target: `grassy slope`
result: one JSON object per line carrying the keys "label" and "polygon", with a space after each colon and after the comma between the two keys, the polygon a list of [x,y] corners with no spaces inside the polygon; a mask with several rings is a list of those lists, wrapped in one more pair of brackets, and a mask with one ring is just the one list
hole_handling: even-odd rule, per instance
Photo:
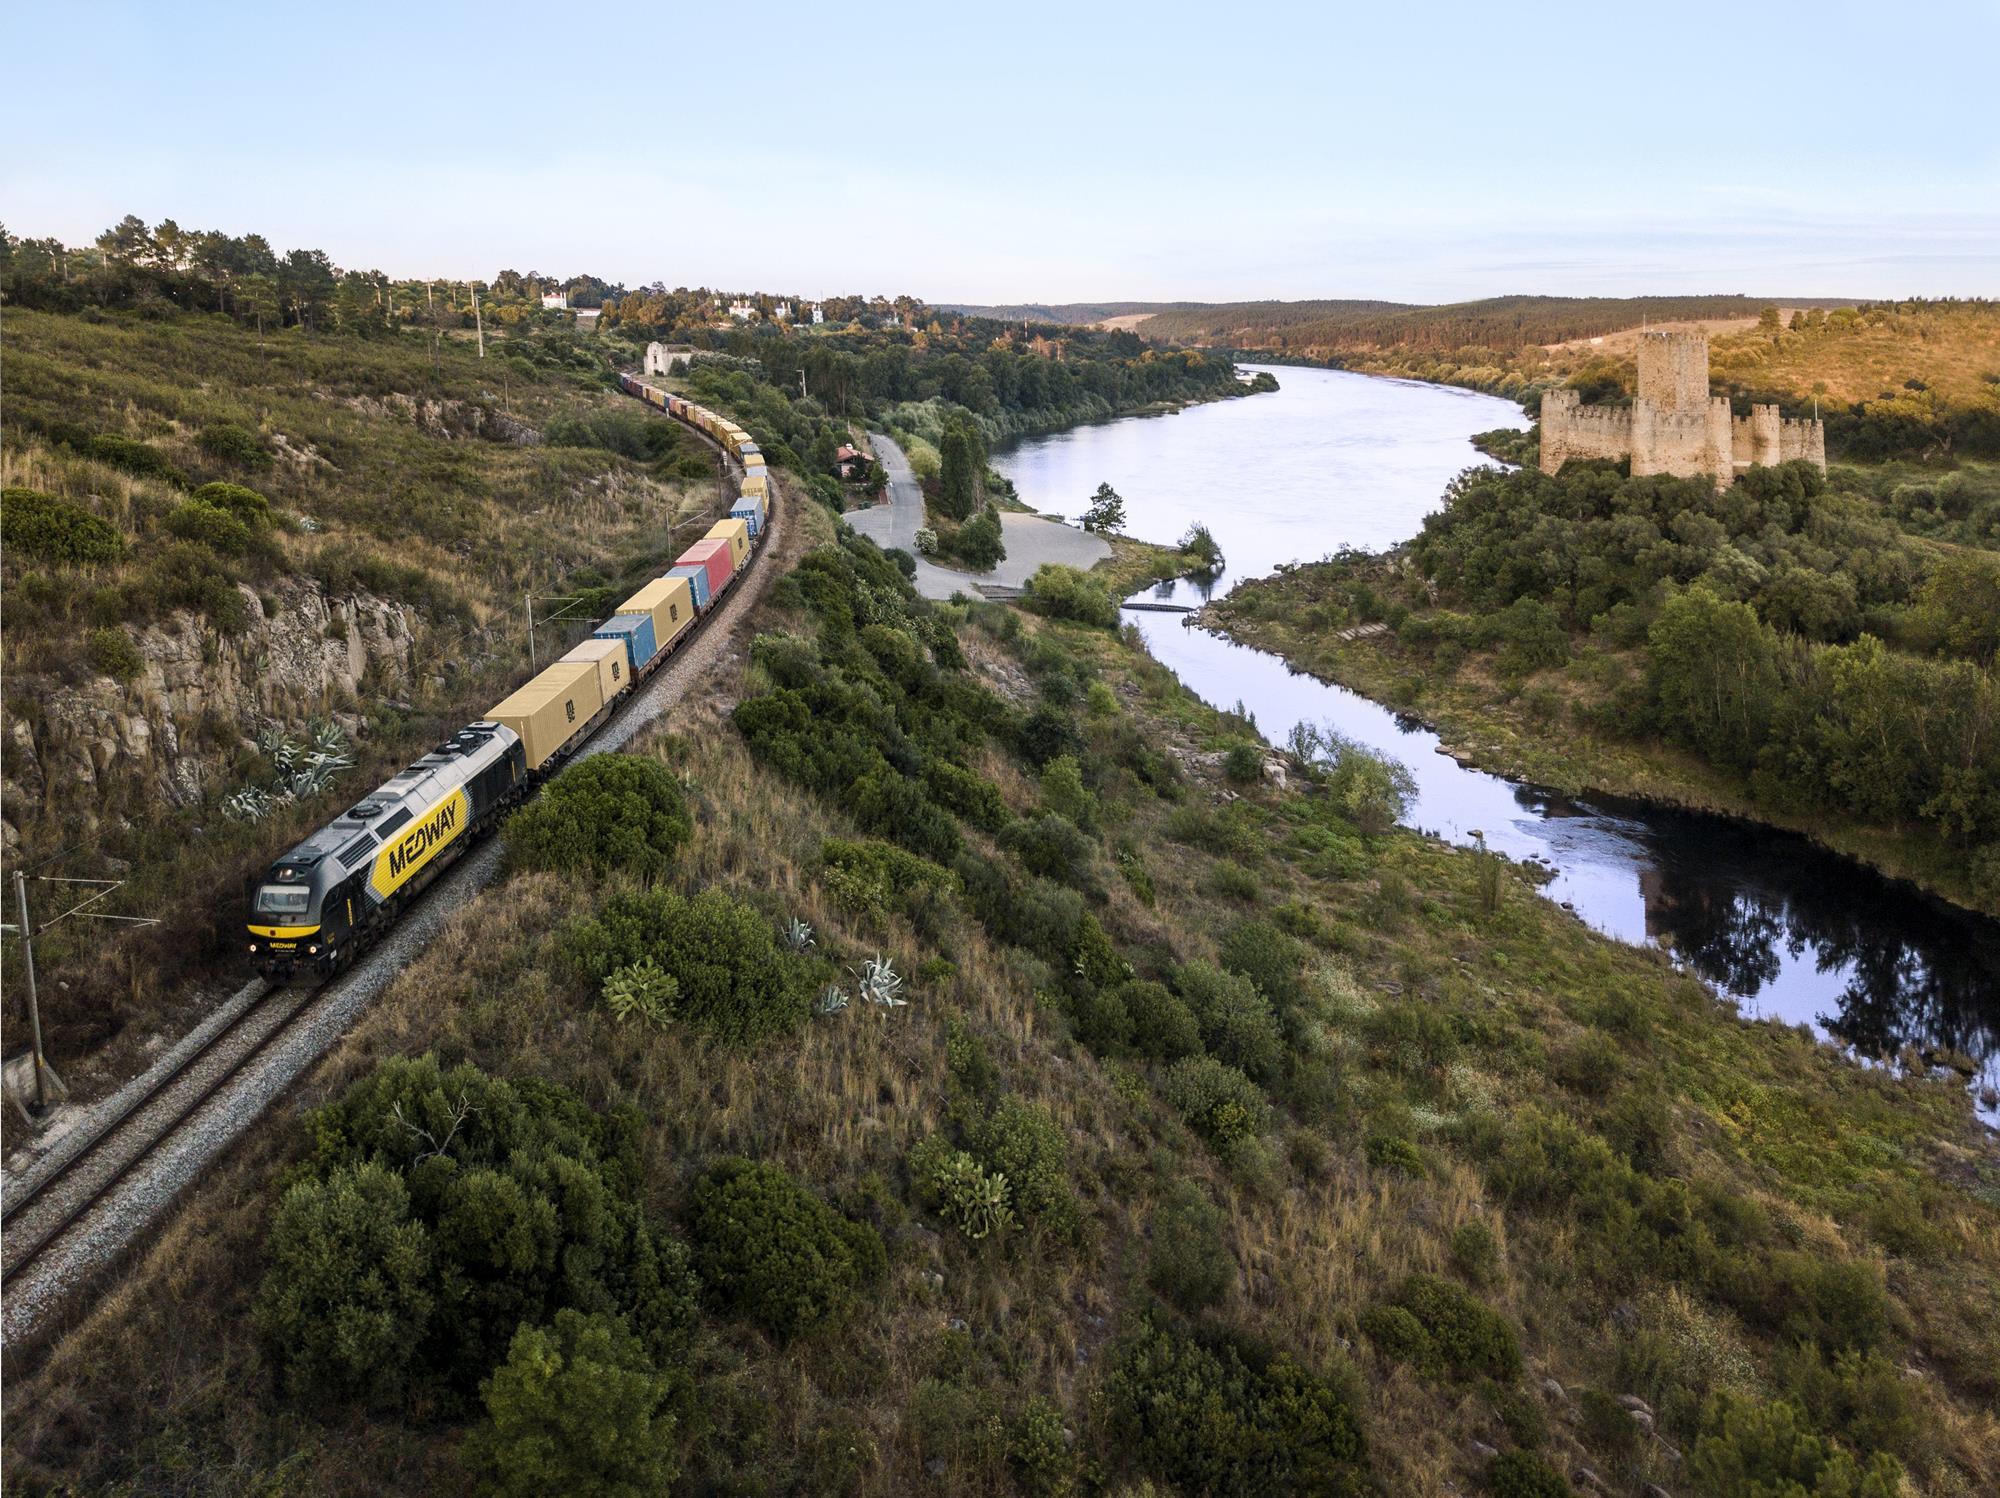
{"label": "grassy slope", "polygon": [[[1013,1487],[1012,1471],[986,1427],[1033,1392],[1056,1399],[1084,1457],[1117,1491],[1125,1456],[1102,1443],[1092,1401],[1116,1337],[1138,1315],[1151,1211],[1169,1185],[1192,1179],[1227,1209],[1237,1286],[1213,1318],[1326,1366],[1352,1355],[1366,1384],[1365,1420],[1385,1492],[1467,1491],[1473,1439],[1508,1445],[1488,1393],[1425,1383],[1369,1350],[1356,1318],[1410,1269],[1449,1273],[1451,1233],[1472,1219],[1493,1225],[1503,1253],[1488,1299],[1521,1329],[1530,1372],[1520,1387],[1560,1466],[1588,1460],[1621,1492],[1677,1478],[1663,1445],[1607,1452],[1577,1419],[1577,1390],[1641,1391],[1664,1410],[1683,1377],[1752,1390],[1774,1388],[1774,1339],[1659,1278],[1654,1264],[1610,1262],[1564,1219],[1503,1206],[1465,1140],[1516,1127],[1536,1108],[1592,1121],[1607,1099],[1559,1082],[1578,1053],[1610,1047],[1614,1095],[1652,1088],[1670,1117],[1670,1172],[1766,1210],[1790,1243],[1885,1270],[1899,1378],[1922,1422],[1909,1452],[1920,1492],[1989,1492],[2000,1475],[1993,1369],[2000,1364],[2000,1178],[1956,1088],[1854,1068],[1787,1028],[1740,1022],[1657,955],[1601,940],[1506,876],[1496,912],[1484,914],[1473,857],[1398,832],[1336,869],[1313,851],[1326,816],[1304,795],[1193,783],[1178,806],[1115,779],[1105,787],[1105,819],[1158,886],[1150,908],[1106,865],[1105,926],[1137,961],[1210,956],[1229,922],[1295,901],[1316,934],[1301,1042],[1339,1080],[1230,1166],[1199,1144],[1159,1101],[1143,1064],[1094,1059],[1037,991],[1047,970],[954,914],[934,945],[902,919],[843,910],[816,875],[819,838],[853,833],[844,816],[754,762],[722,714],[746,683],[730,679],[638,747],[671,763],[694,789],[696,832],[673,882],[740,892],[773,920],[800,915],[842,964],[882,950],[906,973],[948,955],[890,1018],[848,1012],[750,1053],[721,1049],[683,1031],[622,1028],[551,974],[550,937],[600,898],[590,886],[534,875],[491,889],[458,917],[313,1078],[306,1098],[329,1097],[381,1058],[428,1048],[571,1085],[593,1103],[634,1102],[647,1117],[645,1197],[675,1215],[707,1158],[735,1150],[774,1158],[885,1229],[891,1280],[843,1335],[779,1350],[739,1323],[708,1319],[693,1355],[709,1429],[689,1458],[689,1486],[732,1491],[987,1492]],[[275,1395],[270,1355],[248,1327],[263,1221],[281,1172],[308,1144],[289,1112],[216,1173],[115,1294],[80,1324],[42,1369],[15,1379],[6,1464],[14,1483],[233,1491],[384,1492],[461,1488],[457,1428],[425,1413],[294,1410]],[[903,1156],[945,1113],[944,1023],[956,1014],[986,1043],[1009,1091],[1050,1108],[1065,1130],[1091,1230],[1082,1248],[1026,1241],[970,1244],[911,1207]],[[1087,721],[1093,744],[1130,731],[1152,745],[1217,750],[1244,735],[1114,635],[1028,619],[1026,632],[1112,690]],[[990,607],[960,633],[981,673],[1018,698],[1033,689]],[[1384,1129],[1413,1139],[1428,1164],[1421,1175],[1369,1164],[1364,1140]],[[1447,1017],[1459,1040],[1420,1055],[1390,1038],[1420,1010]],[[925,1418],[927,1378],[965,1390],[961,1426]],[[1033,784],[996,752],[985,765],[1017,809],[1034,804]],[[761,630],[806,624],[773,599],[754,622]],[[1893,1233],[1884,1206],[1918,1213],[1923,1233]],[[1640,1341],[1660,1360],[1646,1383],[1632,1357]]]}
{"label": "grassy slope", "polygon": [[1245,644],[1280,656],[1294,667],[1415,715],[1435,730],[1451,751],[1483,769],[1575,795],[1594,790],[1734,816],[1801,832],[1820,844],[1972,909],[1981,908],[1960,855],[1928,832],[1856,823],[1833,814],[1786,814],[1754,800],[1746,780],[1669,744],[1612,738],[1578,723],[1567,710],[1573,702],[1598,699],[1610,681],[1636,675],[1639,652],[1594,647],[1570,668],[1535,671],[1516,689],[1503,686],[1490,655],[1471,657],[1449,674],[1406,652],[1389,632],[1345,640],[1312,618],[1315,569],[1309,566],[1241,585],[1204,615],[1217,629]]}
{"label": "grassy slope", "polygon": [[[8,312],[5,481],[68,496],[111,521],[129,540],[126,560],[96,569],[45,569],[17,556],[7,560],[7,717],[32,713],[37,694],[92,677],[82,644],[88,627],[149,620],[147,563],[168,544],[162,519],[184,495],[161,478],[139,478],[51,445],[40,434],[59,421],[144,441],[198,482],[221,477],[258,488],[281,516],[274,560],[235,563],[237,574],[267,592],[275,579],[353,572],[333,559],[360,559],[372,588],[411,610],[423,670],[414,682],[364,682],[361,697],[281,704],[288,729],[332,710],[366,715],[355,768],[315,801],[284,806],[255,827],[229,821],[212,805],[174,812],[136,783],[86,807],[10,805],[29,858],[65,845],[83,812],[107,819],[89,847],[132,865],[125,907],[164,916],[163,927],[113,944],[78,922],[50,933],[38,955],[47,982],[72,980],[99,1002],[47,1009],[52,1044],[66,1057],[158,1012],[188,961],[235,949],[240,875],[506,692],[529,669],[520,609],[523,590],[552,594],[649,577],[704,525],[714,489],[597,449],[520,445],[498,434],[512,421],[533,434],[558,417],[638,408],[605,384],[592,359],[540,367],[504,356],[509,345],[495,339],[484,362],[469,345],[446,343],[434,368],[426,342],[410,335],[375,342],[274,331],[266,338],[218,319],[83,318]],[[249,467],[208,458],[197,438],[217,421],[233,423],[318,457]],[[257,730],[225,709],[214,717],[212,752],[236,763],[240,784],[269,779],[270,768],[235,747]],[[542,631],[542,661],[579,632],[582,621]],[[427,429],[398,400],[436,402],[437,424]],[[96,863],[63,871],[100,874]]]}

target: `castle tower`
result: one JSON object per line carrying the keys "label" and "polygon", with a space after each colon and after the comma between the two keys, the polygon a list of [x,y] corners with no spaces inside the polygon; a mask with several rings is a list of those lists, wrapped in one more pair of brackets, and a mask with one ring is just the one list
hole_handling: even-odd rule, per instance
{"label": "castle tower", "polygon": [[1706,331],[1681,331],[1643,332],[1637,355],[1637,400],[1671,411],[1706,412],[1709,395],[1709,351]]}
{"label": "castle tower", "polygon": [[1781,429],[1780,408],[1774,404],[1753,404],[1751,408],[1751,434],[1752,438],[1751,463],[1760,466],[1775,466],[1784,460],[1781,445]]}

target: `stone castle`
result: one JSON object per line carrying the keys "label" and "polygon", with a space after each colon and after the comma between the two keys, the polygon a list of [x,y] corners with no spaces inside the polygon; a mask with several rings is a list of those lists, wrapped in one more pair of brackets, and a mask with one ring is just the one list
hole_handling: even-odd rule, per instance
{"label": "stone castle", "polygon": [[1545,391],[1541,411],[1540,468],[1554,474],[1570,459],[1630,459],[1632,474],[1709,475],[1725,489],[1740,470],[1805,458],[1825,470],[1824,425],[1817,419],[1784,419],[1777,405],[1753,405],[1747,419],[1733,416],[1728,398],[1709,394],[1708,339],[1706,332],[1646,332],[1641,335],[1637,360],[1637,392],[1631,406],[1583,405],[1575,389]]}

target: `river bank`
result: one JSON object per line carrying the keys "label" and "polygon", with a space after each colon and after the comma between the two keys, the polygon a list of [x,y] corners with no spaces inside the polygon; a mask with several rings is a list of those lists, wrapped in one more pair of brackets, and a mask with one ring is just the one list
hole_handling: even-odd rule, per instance
{"label": "river bank", "polygon": [[1856,825],[1828,816],[1787,816],[1757,803],[1742,780],[1669,745],[1610,739],[1576,723],[1539,717],[1529,693],[1509,692],[1480,662],[1466,661],[1452,677],[1441,677],[1401,654],[1392,633],[1316,632],[1287,619],[1259,614],[1255,583],[1207,606],[1194,619],[1199,627],[1280,658],[1298,671],[1387,705],[1430,729],[1459,764],[1574,796],[1601,794],[1673,809],[1706,813],[1802,836],[1815,845],[1976,915],[2000,915],[1973,890],[1962,860],[1937,842],[1894,829]]}

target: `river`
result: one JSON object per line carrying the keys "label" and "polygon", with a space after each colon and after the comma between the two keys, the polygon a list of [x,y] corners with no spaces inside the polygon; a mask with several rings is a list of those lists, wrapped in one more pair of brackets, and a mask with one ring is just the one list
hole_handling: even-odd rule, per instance
{"label": "river", "polygon": [[[1463,845],[1480,832],[1490,847],[1555,870],[1545,892],[1599,931],[1631,943],[1660,943],[1748,1014],[1799,1023],[1865,1057],[1891,1055],[1905,1044],[1962,1051],[1977,1063],[1974,1085],[1982,1117],[2000,1123],[2000,923],[1966,914],[1789,833],[1607,797],[1572,798],[1456,764],[1427,729],[1353,692],[1292,672],[1280,658],[1186,626],[1185,615],[1126,609],[1155,656],[1213,705],[1247,709],[1268,741],[1283,744],[1295,722],[1325,724],[1408,765],[1418,785],[1408,824]],[[1035,508],[1075,516],[1104,481],[1124,497],[1130,535],[1172,544],[1198,519],[1216,535],[1229,567],[1212,590],[1347,546],[1377,551],[1411,538],[1457,471],[1484,460],[1467,439],[1478,431],[1527,425],[1517,404],[1466,391],[1324,370],[1275,368],[1279,392],[1073,429],[1004,449],[991,462]],[[1183,580],[1146,595],[1153,600],[1198,603],[1208,591]]]}

